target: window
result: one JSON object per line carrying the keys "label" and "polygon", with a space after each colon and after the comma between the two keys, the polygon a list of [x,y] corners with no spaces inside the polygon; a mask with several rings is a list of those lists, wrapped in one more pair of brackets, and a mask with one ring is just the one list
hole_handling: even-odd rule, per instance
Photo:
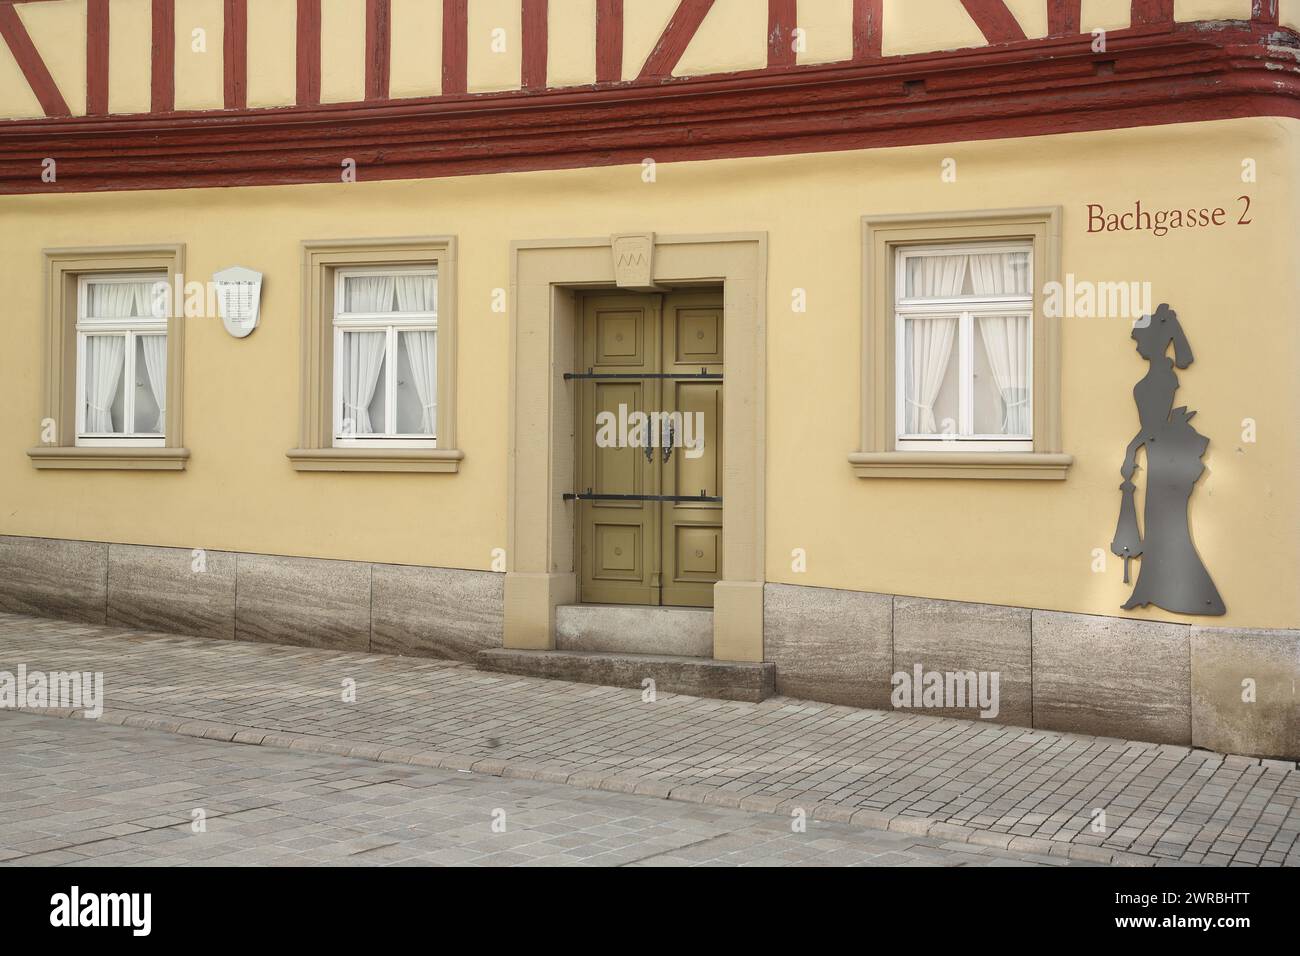
{"label": "window", "polygon": [[190,454],[183,444],[184,321],[175,312],[175,301],[162,288],[173,289],[184,270],[184,246],[177,244],[44,249],[45,348],[40,443],[26,452],[35,468],[45,469],[184,471]]}
{"label": "window", "polygon": [[456,448],[456,238],[444,237],[309,240],[302,243],[301,417],[299,446],[285,452],[294,469],[303,472],[384,472],[457,473],[464,455]]}
{"label": "window", "polygon": [[897,450],[938,450],[953,443],[964,449],[1033,451],[1032,365],[1033,279],[1032,246],[1027,244],[903,247],[896,250],[895,310]]}
{"label": "window", "polygon": [[140,445],[162,447],[165,443],[166,424],[168,287],[166,274],[84,275],[78,281],[77,344],[77,446]]}
{"label": "window", "polygon": [[872,216],[863,217],[861,446],[847,456],[856,476],[866,478],[1064,479],[1073,459],[1061,449],[1060,318],[1043,315],[1043,287],[1060,279],[1060,207]]}
{"label": "window", "polygon": [[382,447],[386,445],[436,448],[437,422],[437,272],[431,269],[377,270],[337,270],[336,275],[334,326],[334,443],[340,446]]}

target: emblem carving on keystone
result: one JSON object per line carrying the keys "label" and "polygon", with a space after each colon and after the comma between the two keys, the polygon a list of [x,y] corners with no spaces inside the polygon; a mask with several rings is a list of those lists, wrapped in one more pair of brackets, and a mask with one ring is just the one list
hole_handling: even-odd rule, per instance
{"label": "emblem carving on keystone", "polygon": [[656,289],[652,277],[653,269],[654,233],[634,233],[632,234],[616,234],[611,237],[611,242],[616,285],[621,289],[644,291]]}

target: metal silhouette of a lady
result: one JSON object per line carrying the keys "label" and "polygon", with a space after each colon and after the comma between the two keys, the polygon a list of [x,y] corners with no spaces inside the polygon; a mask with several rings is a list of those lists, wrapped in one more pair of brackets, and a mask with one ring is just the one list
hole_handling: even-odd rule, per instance
{"label": "metal silhouette of a lady", "polygon": [[[1128,446],[1121,472],[1124,479],[1119,517],[1111,551],[1124,559],[1124,581],[1128,584],[1130,560],[1141,558],[1138,580],[1124,610],[1152,604],[1178,614],[1223,615],[1226,607],[1193,544],[1189,526],[1188,503],[1194,486],[1204,471],[1202,458],[1210,442],[1189,424],[1195,413],[1172,405],[1179,383],[1173,368],[1185,369],[1194,361],[1191,348],[1174,311],[1162,303],[1153,315],[1145,317],[1131,331],[1140,355],[1150,363],[1148,374],[1133,389],[1141,426]],[[1144,511],[1145,537],[1139,529],[1135,503],[1136,452],[1145,446],[1147,471]],[[1172,361],[1166,353],[1171,342],[1175,348]]]}

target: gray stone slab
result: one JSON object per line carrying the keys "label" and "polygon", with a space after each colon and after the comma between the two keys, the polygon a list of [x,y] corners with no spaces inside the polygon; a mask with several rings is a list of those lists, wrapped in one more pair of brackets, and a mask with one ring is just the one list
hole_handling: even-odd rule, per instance
{"label": "gray stone slab", "polygon": [[332,649],[368,650],[370,641],[370,607],[371,565],[363,563],[240,553],[237,557],[236,639]]}
{"label": "gray stone slab", "polygon": [[713,650],[713,613],[711,609],[699,608],[610,605],[565,605],[556,608],[556,648],[563,650],[703,657],[711,657]]}
{"label": "gray stone slab", "polygon": [[1191,744],[1191,723],[1189,626],[1177,624],[1049,611],[1032,611],[1033,725],[1038,728],[1182,745]]}
{"label": "gray stone slab", "polygon": [[[800,842],[799,859],[811,863],[823,855],[824,818],[854,807],[853,824],[894,827],[892,851],[925,838],[1005,848],[1014,840],[1044,841],[1051,856],[1095,846],[1125,863],[1211,860],[1217,864],[1300,863],[1300,848],[1289,849],[1300,824],[1300,772],[1279,760],[1217,755],[1180,745],[1129,743],[1112,738],[866,710],[781,697],[750,704],[663,693],[651,704],[631,690],[492,673],[442,661],[151,634],[0,612],[0,659],[47,671],[74,668],[108,673],[108,710],[96,721],[0,712],[2,765],[25,768],[0,795],[0,828],[29,854],[52,850],[50,832],[70,841],[74,830],[56,821],[58,788],[106,779],[102,767],[75,763],[82,756],[111,764],[112,794],[95,793],[68,810],[67,823],[93,812],[95,829],[120,823],[128,836],[207,801],[211,826],[220,813],[259,851],[266,843],[320,837],[320,821],[343,827],[329,796],[370,802],[364,815],[384,833],[422,822],[417,808],[399,808],[397,797],[419,798],[421,768],[437,767],[456,783],[429,808],[446,816],[453,844],[486,853],[487,814],[468,813],[465,798],[481,792],[498,808],[502,783],[513,768],[529,779],[600,788],[563,814],[608,849],[630,829],[646,829],[626,790],[696,805],[695,825],[715,804],[775,812],[771,829],[788,831],[791,814],[801,808],[817,823]],[[209,795],[197,802],[174,787],[166,773],[124,756],[121,733],[166,730],[185,746],[221,747],[236,727],[258,727],[231,739],[263,745],[241,748],[236,763],[253,790],[235,792],[213,778],[212,756],[199,757],[191,786]],[[648,674],[666,690],[674,668],[736,667],[698,659],[626,659],[610,668],[634,679]],[[249,774],[258,752],[275,748],[301,762],[294,773]],[[339,684],[340,668],[365,691],[345,706],[326,706],[321,692]],[[341,773],[344,753],[388,762],[359,780]],[[113,738],[100,747],[59,742],[60,727]],[[144,840],[100,839],[89,852],[146,849]],[[1100,805],[1111,820],[1104,835],[1079,825]],[[293,816],[286,828],[255,808],[280,803]],[[165,735],[149,733],[148,753],[176,766],[158,747]],[[37,721],[28,740],[12,732],[15,721]],[[544,800],[526,808],[530,816],[561,810]],[[550,661],[563,654],[488,651]],[[719,679],[748,681],[753,663]],[[369,842],[350,832],[338,836],[351,845]],[[926,828],[928,838],[900,831]]]}
{"label": "gray stone slab", "polygon": [[[868,864],[886,854],[904,863],[980,865],[1011,858],[1008,852],[864,828],[828,819],[821,809],[805,833],[790,827],[788,814],[757,813],[657,796],[636,796],[604,788],[588,790],[558,782],[464,775],[433,768],[401,768],[401,785],[389,785],[396,767],[355,758],[332,758],[324,774],[320,755],[268,746],[235,748],[231,744],[79,721],[8,715],[0,739],[0,766],[23,765],[31,775],[52,781],[43,789],[44,826],[59,833],[58,839],[26,834],[24,814],[0,803],[0,833],[21,835],[0,851],[5,866],[73,863],[80,865],[432,865],[617,865],[673,862],[719,865]],[[114,779],[115,800],[90,819],[78,807],[101,800],[104,779]],[[205,832],[193,834],[189,816],[196,805],[207,809]],[[141,779],[121,781],[123,764],[129,764]],[[294,791],[279,790],[276,781],[297,780]],[[621,782],[617,776],[590,775],[607,784]],[[217,805],[203,795],[223,794]]]}
{"label": "gray stone slab", "polygon": [[[1300,630],[1256,630],[1191,627],[1191,685],[1192,741],[1195,746],[1235,754],[1300,760]],[[1254,702],[1245,701],[1247,680],[1254,683]]]}
{"label": "gray stone slab", "polygon": [[107,563],[108,544],[99,542],[0,535],[0,610],[99,624],[105,623]]}
{"label": "gray stone slab", "polygon": [[584,652],[496,649],[479,652],[474,662],[479,669],[560,680],[646,690],[645,679],[653,680],[656,692],[757,702],[773,695],[775,667],[771,663],[719,661],[708,659],[666,656]]}
{"label": "gray stone slab", "polygon": [[[998,675],[999,698],[997,716],[989,718],[997,723],[1030,726],[1032,711],[1030,610],[1021,608],[907,597],[894,597],[894,672],[912,673],[919,663],[925,672],[972,672]],[[941,707],[911,708],[934,716],[979,719],[979,707]]]}
{"label": "gray stone slab", "polygon": [[778,584],[766,584],[764,591],[764,658],[776,664],[776,688],[781,695],[855,706],[884,709],[890,708],[890,677],[893,671],[893,596],[848,590]]}
{"label": "gray stone slab", "polygon": [[504,626],[504,576],[489,572],[376,564],[373,568],[373,627],[371,649],[376,652],[415,656],[471,660],[479,650],[501,646]]}
{"label": "gray stone slab", "polygon": [[109,546],[108,571],[108,623],[127,627],[230,640],[235,638],[236,559],[234,553],[205,550],[196,555],[193,549],[169,548],[114,544]]}

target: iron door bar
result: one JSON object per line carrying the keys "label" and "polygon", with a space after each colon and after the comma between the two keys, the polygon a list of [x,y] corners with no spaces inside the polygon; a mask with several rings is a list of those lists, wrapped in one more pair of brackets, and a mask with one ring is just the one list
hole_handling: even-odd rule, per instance
{"label": "iron door bar", "polygon": [[723,375],[719,373],[710,373],[706,372],[681,374],[675,373],[597,373],[589,371],[584,373],[564,373],[563,377],[565,381],[576,380],[679,380],[702,381],[723,381]]}
{"label": "iron door bar", "polygon": [[683,503],[722,503],[722,498],[718,496],[699,495],[695,496],[671,495],[617,494],[601,494],[588,491],[583,493],[563,493],[562,498],[566,501],[581,500],[604,501],[649,501]]}

